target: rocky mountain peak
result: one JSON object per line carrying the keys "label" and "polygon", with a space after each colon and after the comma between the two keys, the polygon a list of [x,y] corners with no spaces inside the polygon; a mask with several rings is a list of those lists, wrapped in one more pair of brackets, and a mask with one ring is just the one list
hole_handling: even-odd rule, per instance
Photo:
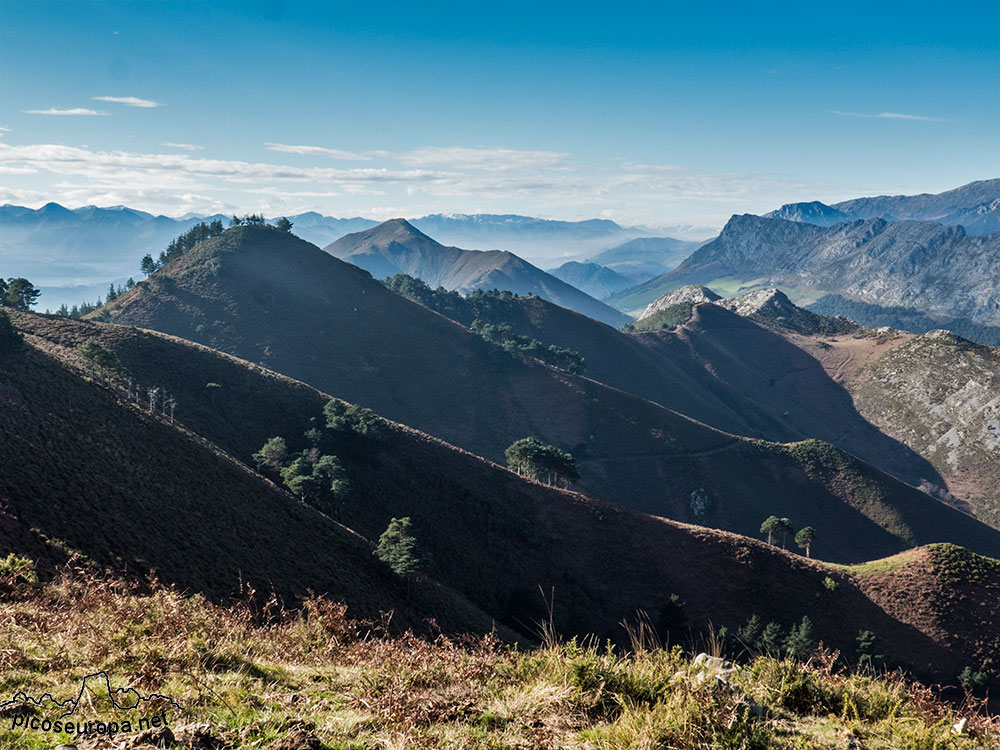
{"label": "rocky mountain peak", "polygon": [[666,309],[674,305],[683,303],[698,304],[706,302],[714,302],[722,298],[710,289],[699,285],[688,285],[672,290],[658,298],[649,304],[640,317],[640,320],[649,316],[658,311]]}

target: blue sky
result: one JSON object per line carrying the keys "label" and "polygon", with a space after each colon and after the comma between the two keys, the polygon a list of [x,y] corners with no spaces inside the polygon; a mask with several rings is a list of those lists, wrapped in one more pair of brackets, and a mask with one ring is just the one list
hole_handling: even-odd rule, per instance
{"label": "blue sky", "polygon": [[175,216],[190,211],[261,211],[272,214],[317,210],[334,216],[415,216],[432,212],[518,213],[569,219],[603,216],[623,223],[720,225],[732,213],[766,211],[788,201],[811,199],[833,201],[863,194],[933,192],[1000,175],[1000,47],[996,4],[966,3],[950,8],[912,3],[796,4],[508,3],[482,7],[467,3],[127,2],[0,2],[0,195],[0,201],[38,206],[51,199],[70,206],[122,204]]}

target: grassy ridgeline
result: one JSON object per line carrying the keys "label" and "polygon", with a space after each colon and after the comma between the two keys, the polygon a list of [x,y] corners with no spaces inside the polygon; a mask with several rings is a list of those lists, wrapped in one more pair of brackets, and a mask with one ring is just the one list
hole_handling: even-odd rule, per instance
{"label": "grassy ridgeline", "polygon": [[[442,637],[386,636],[381,623],[351,621],[342,606],[314,597],[296,612],[236,605],[225,609],[156,585],[147,591],[127,590],[121,584],[75,570],[39,587],[25,571],[7,573],[0,606],[6,626],[0,632],[0,691],[5,699],[19,690],[73,696],[86,672],[107,670],[116,684],[171,696],[183,709],[171,712],[171,725],[181,738],[192,723],[206,723],[211,736],[234,748],[264,747],[280,738],[293,738],[304,747],[315,737],[327,748],[512,748],[545,747],[612,748],[893,748],[990,748],[1000,741],[1000,726],[978,713],[974,702],[958,707],[942,703],[928,690],[897,675],[837,672],[831,655],[817,651],[806,664],[764,657],[752,658],[724,685],[704,674],[680,648],[662,649],[639,628],[629,654],[593,644],[551,642],[535,650],[513,650],[488,637],[459,642]],[[0,745],[25,750],[50,748],[57,736],[16,729],[0,722]],[[951,730],[961,717],[970,719],[962,735]]]}

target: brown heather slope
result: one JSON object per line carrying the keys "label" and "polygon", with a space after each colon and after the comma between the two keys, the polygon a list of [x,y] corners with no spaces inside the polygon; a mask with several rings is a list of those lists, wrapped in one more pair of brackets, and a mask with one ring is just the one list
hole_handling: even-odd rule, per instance
{"label": "brown heather slope", "polygon": [[[341,557],[337,533],[318,539],[333,526],[193,438],[191,433],[210,434],[235,452],[280,429],[306,428],[327,397],[296,382],[193,344],[128,328],[23,314],[13,316],[21,329],[37,331],[22,362],[5,365],[2,386],[8,412],[40,427],[35,433],[6,430],[0,452],[4,468],[5,520],[83,549],[97,559],[129,564],[139,556],[165,580],[217,588],[239,566],[260,580],[291,564],[297,569],[296,588],[312,583],[363,613],[365,596],[376,596],[376,606],[400,606],[390,587],[362,589],[362,582],[381,576],[362,543],[350,569],[323,579]],[[880,652],[928,677],[949,680],[974,657],[977,641],[955,638],[944,648],[917,624],[895,620],[867,597],[852,575],[734,534],[667,521],[527,481],[497,466],[426,435],[398,425],[390,425],[385,441],[340,454],[356,490],[342,520],[366,538],[374,538],[394,516],[411,515],[422,550],[432,557],[430,575],[446,588],[420,583],[404,612],[422,611],[453,627],[464,613],[469,629],[482,629],[485,620],[445,595],[450,588],[509,627],[525,632],[546,614],[539,591],[554,592],[555,625],[564,635],[592,633],[622,639],[621,622],[644,610],[659,630],[676,638],[710,624],[737,627],[753,613],[787,628],[808,614],[825,644],[851,652],[859,629],[877,632]],[[138,412],[74,370],[76,343],[92,336],[115,348],[140,382],[149,375],[181,400],[177,418],[190,433]],[[205,376],[225,385],[214,406],[200,384]],[[300,511],[311,523],[291,526]],[[259,503],[253,485],[268,492]]]}
{"label": "brown heather slope", "polygon": [[[590,379],[570,375],[537,362],[522,362],[457,324],[391,292],[363,272],[290,235],[273,229],[242,227],[201,244],[99,313],[115,322],[142,326],[193,339],[261,364],[493,460],[502,460],[504,449],[515,440],[531,434],[574,453],[582,475],[580,489],[609,501],[667,517],[755,535],[767,515],[788,516],[797,526],[812,525],[822,530],[819,554],[829,560],[854,561],[892,554],[915,544],[953,540],[985,554],[1000,554],[1000,535],[870,467],[817,445],[800,449],[737,438]],[[239,377],[222,386],[232,394]],[[203,391],[207,377],[190,387]]]}
{"label": "brown heather slope", "polygon": [[1000,633],[996,627],[1000,617],[1000,561],[980,556],[951,544],[935,544],[902,553],[892,558],[854,567],[855,579],[866,594],[889,614],[929,635],[938,643],[950,646],[960,643],[969,657],[968,668],[986,672],[995,679],[1000,673]]}
{"label": "brown heather slope", "polygon": [[141,577],[153,570],[161,581],[223,599],[251,587],[266,597],[273,591],[290,603],[312,590],[346,600],[356,616],[373,617],[385,609],[397,609],[400,624],[417,626],[432,611],[445,627],[457,630],[490,627],[491,619],[443,587],[429,587],[410,602],[400,581],[373,558],[370,544],[248,469],[215,446],[127,403],[65,362],[73,356],[29,335],[20,350],[1,356],[0,377],[0,554],[21,553],[38,561],[43,572],[75,553],[102,567]]}
{"label": "brown heather slope", "polygon": [[689,320],[674,330],[626,334],[533,296],[494,301],[487,322],[511,325],[515,333],[579,351],[585,357],[588,377],[644,398],[727,432],[786,443],[812,438],[830,442],[914,486],[944,484],[933,465],[868,422],[855,407],[849,392],[831,377],[818,361],[778,332],[716,305],[695,305]]}

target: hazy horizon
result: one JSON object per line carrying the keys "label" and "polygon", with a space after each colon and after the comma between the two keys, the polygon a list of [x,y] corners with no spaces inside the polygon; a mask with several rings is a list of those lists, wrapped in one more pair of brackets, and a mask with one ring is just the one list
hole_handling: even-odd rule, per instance
{"label": "hazy horizon", "polygon": [[833,202],[863,195],[935,193],[996,174],[1000,153],[994,134],[999,104],[981,93],[983,82],[996,81],[997,40],[988,24],[971,24],[963,17],[898,12],[892,5],[840,7],[837,12],[773,3],[764,11],[732,4],[708,9],[623,5],[610,14],[601,6],[469,8],[444,4],[420,9],[396,3],[370,8],[299,3],[134,4],[117,2],[41,3],[3,3],[4,36],[0,56],[0,204],[124,205],[157,214],[258,212],[284,216],[313,210],[328,216],[385,218],[443,213],[509,213],[563,220],[607,218],[624,225],[719,227],[733,213],[760,213],[803,199]]}

